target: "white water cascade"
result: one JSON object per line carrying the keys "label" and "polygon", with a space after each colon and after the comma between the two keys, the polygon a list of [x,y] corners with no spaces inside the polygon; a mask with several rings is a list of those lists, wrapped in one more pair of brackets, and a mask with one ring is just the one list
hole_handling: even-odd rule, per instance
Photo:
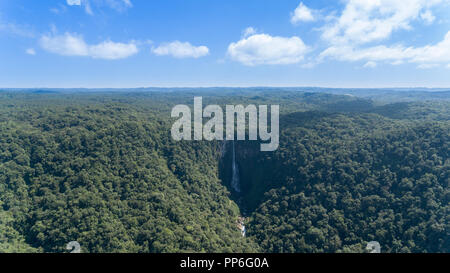
{"label": "white water cascade", "polygon": [[235,143],[233,140],[232,155],[232,176],[231,185],[234,190],[238,193],[242,192],[241,191],[239,174],[239,170],[237,165],[236,162],[235,147]]}
{"label": "white water cascade", "polygon": [[[232,174],[231,185],[234,190],[240,195],[241,191],[240,179],[239,174],[239,169],[237,164],[236,161],[235,142],[233,140],[232,153]],[[246,235],[245,218],[240,216],[237,222],[237,226],[240,230],[243,237],[247,236]]]}

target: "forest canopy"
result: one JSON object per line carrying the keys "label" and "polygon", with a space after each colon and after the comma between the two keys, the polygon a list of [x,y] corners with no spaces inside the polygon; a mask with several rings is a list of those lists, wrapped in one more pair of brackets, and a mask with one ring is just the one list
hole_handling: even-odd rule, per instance
{"label": "forest canopy", "polygon": [[[69,241],[78,241],[85,252],[363,252],[368,241],[379,241],[383,252],[450,252],[450,190],[450,101],[446,98],[423,100],[423,94],[386,102],[370,95],[329,94],[317,91],[256,89],[242,90],[169,90],[114,92],[44,92],[40,90],[0,91],[0,252],[66,252],[65,247]],[[236,143],[236,156],[243,191],[238,195],[230,186],[230,159],[228,146],[219,141],[174,141],[170,135],[170,109],[177,104],[191,104],[195,94],[203,96],[205,104],[280,104],[280,147],[276,152],[260,153],[258,142],[244,141]],[[245,216],[247,236],[243,237],[235,224],[241,216]],[[388,98],[403,98],[397,93],[392,93]]]}

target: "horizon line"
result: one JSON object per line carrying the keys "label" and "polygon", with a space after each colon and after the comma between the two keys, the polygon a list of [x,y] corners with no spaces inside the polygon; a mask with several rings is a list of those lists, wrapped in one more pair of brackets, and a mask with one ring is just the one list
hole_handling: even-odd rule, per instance
{"label": "horizon line", "polygon": [[129,87],[0,87],[0,90],[10,90],[43,89],[58,89],[62,90],[75,89],[84,89],[88,90],[99,89],[111,89],[115,90],[122,89],[149,89],[153,88],[158,89],[203,89],[226,88],[236,89],[239,88],[245,89],[260,88],[278,88],[282,89],[293,88],[297,88],[332,89],[450,89],[450,87],[434,87],[414,86],[410,87],[400,86],[394,86],[372,87],[339,87],[317,86],[277,86],[265,85],[260,86],[254,85],[256,86],[151,86]]}

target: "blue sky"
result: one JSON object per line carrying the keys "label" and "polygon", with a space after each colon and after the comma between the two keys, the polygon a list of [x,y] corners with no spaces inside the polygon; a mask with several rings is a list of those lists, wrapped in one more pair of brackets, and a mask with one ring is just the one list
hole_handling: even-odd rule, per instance
{"label": "blue sky", "polygon": [[0,87],[135,87],[158,86],[162,87],[231,86],[310,86],[333,87],[450,87],[450,0],[343,0],[339,1],[257,0],[48,0],[0,0]]}

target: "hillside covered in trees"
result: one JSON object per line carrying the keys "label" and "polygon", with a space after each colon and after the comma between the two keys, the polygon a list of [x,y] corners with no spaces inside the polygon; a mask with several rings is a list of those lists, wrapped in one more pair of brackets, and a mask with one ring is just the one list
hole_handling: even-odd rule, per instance
{"label": "hillside covered in trees", "polygon": [[[379,241],[383,252],[450,252],[450,99],[440,91],[436,100],[431,93],[391,92],[392,101],[379,100],[369,91],[358,97],[356,92],[308,92],[303,90],[241,89],[221,90],[211,89],[189,90],[136,90],[124,92],[103,91],[11,90],[0,91],[0,252],[66,252],[65,247],[69,241],[79,241],[84,252],[363,252],[368,241]],[[274,152],[260,152],[258,142],[246,141],[236,142],[236,158],[240,171],[241,193],[234,192],[230,184],[229,146],[219,141],[173,141],[170,135],[170,110],[177,104],[192,105],[194,96],[203,96],[204,104],[279,104],[281,112],[280,123],[280,148]],[[246,217],[247,236],[243,237],[235,224],[241,215]]]}

